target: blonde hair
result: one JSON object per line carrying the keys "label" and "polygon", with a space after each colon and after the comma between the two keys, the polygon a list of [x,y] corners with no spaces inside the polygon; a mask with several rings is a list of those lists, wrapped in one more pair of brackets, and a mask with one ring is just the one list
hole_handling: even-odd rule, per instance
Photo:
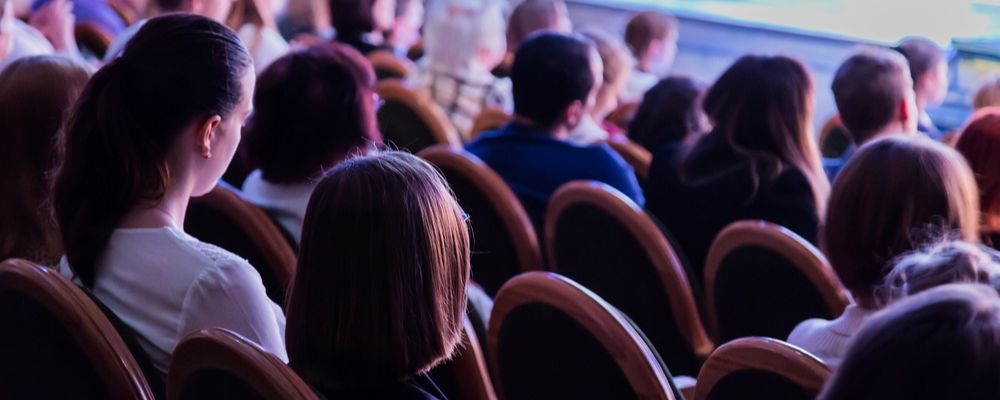
{"label": "blonde hair", "polygon": [[876,291],[877,299],[883,307],[905,297],[939,286],[951,283],[983,283],[998,287],[1000,275],[1000,265],[997,261],[998,254],[994,250],[962,241],[945,238],[937,242],[899,256],[893,263],[892,269],[886,276],[882,285]]}
{"label": "blonde hair", "polygon": [[496,0],[433,0],[429,6],[423,35],[426,54],[426,63],[432,68],[464,76],[488,71],[495,66],[489,65],[477,65],[478,53],[484,49],[496,54],[499,60],[506,50],[505,31],[506,29],[502,4]]}

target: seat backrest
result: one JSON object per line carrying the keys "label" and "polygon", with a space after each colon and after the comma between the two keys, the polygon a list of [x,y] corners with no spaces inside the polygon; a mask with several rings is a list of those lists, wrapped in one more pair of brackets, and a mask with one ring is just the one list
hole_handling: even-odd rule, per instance
{"label": "seat backrest", "polygon": [[749,337],[735,340],[719,347],[707,360],[697,379],[695,394],[695,400],[726,400],[759,399],[812,400],[817,396],[832,373],[831,369],[816,357],[801,349],[783,341],[760,337]]}
{"label": "seat backrest", "polygon": [[459,146],[462,142],[458,133],[438,105],[429,98],[406,87],[404,83],[395,79],[387,79],[377,83],[375,90],[383,102],[377,113],[378,124],[384,140],[388,146],[416,153],[435,144],[449,144]]}
{"label": "seat backrest", "polygon": [[613,149],[628,163],[632,166],[639,181],[644,183],[648,177],[650,167],[652,160],[652,154],[646,149],[640,145],[623,136],[617,136],[609,139],[607,143]]}
{"label": "seat backrest", "polygon": [[80,48],[92,52],[98,59],[103,58],[115,35],[107,28],[95,22],[76,22],[74,29],[74,34],[78,43]]}
{"label": "seat backrest", "polygon": [[466,315],[463,319],[463,336],[462,341],[453,358],[435,367],[430,373],[432,379],[446,397],[450,399],[481,400],[493,400],[497,398],[486,366],[486,361],[480,345],[480,341],[472,322]]}
{"label": "seat backrest", "polygon": [[54,270],[19,259],[10,259],[0,263],[0,381],[0,398],[11,399],[46,398],[105,399],[154,399],[153,395],[140,369],[127,347],[106,317],[81,289]]}
{"label": "seat backrest", "polygon": [[696,375],[701,362],[714,349],[702,323],[684,266],[668,241],[654,221],[632,201],[611,187],[594,181],[575,181],[562,186],[552,197],[546,215],[546,243],[550,269],[578,282],[596,293],[632,319],[651,341],[673,373],[680,375]]}
{"label": "seat backrest", "polygon": [[216,245],[246,259],[260,274],[268,296],[278,304],[283,305],[287,291],[294,273],[297,257],[280,230],[263,210],[243,199],[234,189],[221,182],[206,195],[191,200],[185,219],[185,231],[202,241]]}
{"label": "seat backrest", "polygon": [[675,399],[669,376],[662,368],[653,352],[643,341],[640,334],[612,307],[593,293],[569,279],[553,273],[529,272],[516,277],[504,285],[496,299],[491,317],[488,338],[488,356],[498,397],[509,399],[539,398],[608,399]]}
{"label": "seat backrest", "polygon": [[633,101],[620,104],[619,106],[606,117],[606,120],[614,124],[623,130],[627,130],[630,123],[634,117],[639,105],[640,101]]}
{"label": "seat backrest", "polygon": [[786,338],[798,323],[809,318],[834,318],[840,315],[849,302],[847,293],[826,259],[816,248],[790,230],[765,221],[737,221],[723,229],[712,243],[707,258],[704,277],[709,331],[719,343],[746,336],[760,336]]}
{"label": "seat backrest", "polygon": [[188,335],[179,343],[174,352],[167,380],[167,400],[254,399],[315,400],[319,397],[291,368],[253,342],[230,331],[219,328],[210,328]]}
{"label": "seat backrest", "polygon": [[489,295],[494,295],[507,280],[521,272],[542,269],[542,257],[534,227],[520,202],[501,177],[475,156],[459,148],[439,144],[421,151],[419,155],[439,169],[447,180],[462,207],[470,217],[471,231],[471,251],[472,279],[482,286]]}
{"label": "seat backrest", "polygon": [[390,79],[405,79],[413,67],[413,63],[407,59],[400,59],[390,51],[386,50],[376,50],[367,54],[367,58],[371,63],[376,74],[377,80]]}
{"label": "seat backrest", "polygon": [[165,397],[166,385],[165,378],[154,366],[151,357],[145,349],[141,347],[137,334],[131,327],[126,324],[111,310],[98,299],[92,292],[85,288],[80,288],[108,320],[124,343],[136,362],[155,398],[160,399]]}
{"label": "seat backrest", "polygon": [[474,120],[470,133],[470,139],[474,139],[482,133],[498,129],[511,120],[512,116],[500,109],[488,107],[481,110]]}

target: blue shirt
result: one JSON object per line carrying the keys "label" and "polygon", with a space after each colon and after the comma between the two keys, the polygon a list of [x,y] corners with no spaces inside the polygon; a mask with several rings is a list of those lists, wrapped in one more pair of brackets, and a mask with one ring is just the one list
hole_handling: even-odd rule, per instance
{"label": "blue shirt", "polygon": [[504,179],[521,201],[534,224],[541,228],[549,198],[563,184],[576,180],[594,180],[614,187],[641,207],[645,201],[633,170],[622,158],[605,144],[583,146],[553,138],[548,133],[516,123],[511,123],[498,130],[482,134],[474,141],[466,146],[466,150],[480,158]]}
{"label": "blue shirt", "polygon": [[842,154],[838,157],[832,158],[824,158],[822,161],[823,168],[830,182],[832,183],[839,172],[850,159],[858,148],[852,144],[846,148]]}

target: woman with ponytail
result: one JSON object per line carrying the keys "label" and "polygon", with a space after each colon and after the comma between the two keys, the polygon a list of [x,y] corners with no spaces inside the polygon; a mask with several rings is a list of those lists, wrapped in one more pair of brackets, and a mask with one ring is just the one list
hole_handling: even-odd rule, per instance
{"label": "woman with ponytail", "polygon": [[201,16],[176,14],[150,19],[129,42],[120,56],[95,74],[82,94],[67,128],[65,159],[54,188],[54,206],[66,255],[60,263],[61,272],[88,288],[139,336],[139,342],[152,358],[154,366],[165,373],[175,346],[184,335],[212,326],[229,329],[252,340],[283,359],[287,359],[283,342],[284,318],[278,306],[267,299],[260,277],[246,261],[218,247],[203,243],[183,232],[185,212],[190,198],[210,192],[229,163],[240,140],[241,128],[249,114],[255,75],[251,57],[233,30]]}

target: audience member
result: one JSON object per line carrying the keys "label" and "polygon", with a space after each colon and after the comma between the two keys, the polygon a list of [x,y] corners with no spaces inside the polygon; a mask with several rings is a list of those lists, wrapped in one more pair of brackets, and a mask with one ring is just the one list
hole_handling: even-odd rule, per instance
{"label": "audience member", "polygon": [[595,82],[595,102],[578,126],[569,133],[569,140],[575,143],[583,145],[606,141],[611,135],[620,136],[625,134],[619,127],[605,120],[618,106],[618,99],[627,81],[632,68],[632,60],[623,43],[602,31],[594,29],[588,29],[581,32],[582,36],[590,40],[595,46],[602,62],[601,72],[598,76],[599,80]]}
{"label": "audience member", "polygon": [[187,235],[182,229],[189,198],[210,192],[226,169],[238,145],[242,125],[250,113],[255,76],[250,56],[235,32],[217,22],[197,15],[173,14],[150,19],[128,43],[122,55],[97,72],[84,89],[66,130],[65,158],[54,187],[54,209],[66,255],[60,262],[61,273],[86,287],[135,332],[142,347],[160,372],[166,373],[174,347],[186,335],[208,327],[223,327],[248,338],[283,360],[287,358],[283,342],[284,318],[280,308],[268,299],[260,276],[243,258]]}
{"label": "audience member", "polygon": [[238,33],[254,59],[255,70],[262,71],[275,60],[287,53],[291,48],[278,31],[274,15],[270,5],[271,0],[235,0],[232,5],[232,9],[227,19],[227,24]]}
{"label": "audience member", "polygon": [[445,399],[426,372],[452,355],[462,337],[462,322],[466,309],[466,288],[470,272],[470,236],[463,213],[447,184],[435,168],[411,154],[388,152],[342,162],[321,181],[310,201],[298,264],[289,302],[287,340],[291,367],[328,399]]}
{"label": "audience member", "polygon": [[984,400],[1000,398],[1000,385],[995,372],[1000,366],[1000,301],[995,290],[981,285],[949,285],[930,290],[903,301],[874,317],[861,329],[846,355],[844,362],[818,398],[822,400],[907,400],[954,399]]}
{"label": "audience member", "polygon": [[895,49],[903,54],[908,62],[915,93],[918,116],[918,131],[936,140],[941,140],[942,133],[933,122],[928,114],[926,109],[942,104],[948,92],[949,81],[947,60],[942,49],[933,42],[925,38],[916,37],[905,39]]}
{"label": "audience member", "polygon": [[635,101],[641,98],[643,94],[658,82],[660,78],[668,73],[677,52],[678,30],[678,21],[674,17],[654,11],[645,11],[637,14],[630,19],[625,29],[625,40],[632,52],[635,62],[635,69],[632,73],[622,96],[623,101]]}
{"label": "audience member", "polygon": [[812,132],[812,81],[805,67],[797,61],[786,57],[744,56],[723,73],[705,96],[702,106],[715,128],[692,146],[663,146],[654,153],[647,185],[648,208],[673,234],[694,275],[688,277],[699,287],[708,250],[716,235],[726,226],[738,220],[762,219],[784,226],[811,242],[815,241],[829,186],[821,168],[819,155]]}
{"label": "audience member", "polygon": [[973,109],[978,110],[982,108],[996,106],[1000,106],[1000,76],[987,80],[975,93],[973,101]]}
{"label": "audience member", "polygon": [[330,43],[291,53],[281,58],[260,74],[254,98],[254,113],[246,128],[241,150],[243,157],[254,169],[241,187],[246,198],[276,215],[278,223],[299,242],[308,200],[323,173],[353,155],[361,154],[381,140],[376,124],[373,88],[374,74],[370,65],[362,55],[347,45]]}
{"label": "audience member", "polygon": [[0,119],[5,127],[0,130],[0,159],[4,160],[4,168],[0,168],[0,187],[6,188],[6,193],[0,199],[0,242],[0,260],[15,257],[28,259],[44,265],[56,266],[62,253],[58,230],[52,214],[50,186],[55,167],[62,158],[62,126],[76,100],[90,76],[89,68],[64,57],[49,55],[25,57],[11,63],[0,75]]}
{"label": "audience member", "polygon": [[606,145],[580,146],[567,141],[568,133],[578,125],[594,101],[594,86],[600,66],[599,56],[592,46],[578,37],[544,31],[531,37],[523,43],[516,53],[512,70],[514,109],[513,121],[499,130],[483,134],[465,148],[482,159],[505,180],[521,201],[535,225],[541,227],[549,197],[560,186],[570,181],[583,179],[600,181],[617,189],[642,207],[644,199],[632,169],[624,160]]}
{"label": "audience member", "polygon": [[882,282],[892,260],[905,252],[921,247],[945,234],[974,243],[979,241],[978,196],[974,179],[968,165],[955,150],[921,136],[889,136],[864,145],[845,166],[836,180],[830,198],[823,236],[823,248],[834,270],[855,301],[835,320],[811,319],[800,323],[790,335],[788,341],[803,348],[835,367],[840,364],[849,343],[863,324],[879,307],[875,294],[876,289]]}
{"label": "audience member", "polygon": [[328,0],[288,0],[284,9],[277,18],[277,23],[279,31],[286,40],[293,42],[308,38],[313,38],[317,40],[332,40],[335,36],[335,31],[332,26]]}
{"label": "audience member", "polygon": [[1000,231],[1000,107],[986,107],[974,113],[970,120],[960,133],[955,147],[967,160],[976,178],[978,186],[981,211],[981,224],[984,236],[992,247],[1000,244],[992,240]]}
{"label": "audience member", "polygon": [[388,46],[392,48],[397,57],[402,59],[406,59],[411,48],[421,41],[421,29],[424,24],[425,16],[424,0],[397,0],[395,16],[391,28],[386,33],[386,42]]}
{"label": "audience member", "polygon": [[840,157],[823,160],[826,175],[832,180],[858,147],[874,139],[891,134],[915,133],[917,126],[917,108],[912,82],[906,60],[897,53],[888,50],[872,48],[861,51],[853,55],[843,62],[834,75],[832,89],[842,122],[847,129],[852,142]]}
{"label": "audience member", "polygon": [[329,5],[332,24],[336,32],[335,41],[350,45],[365,55],[375,50],[392,50],[384,40],[382,33],[391,29],[395,16],[396,0],[329,0]]}
{"label": "audience member", "polygon": [[490,71],[501,62],[505,52],[505,25],[500,2],[496,0],[436,0],[430,4],[424,35],[425,56],[419,61],[417,69],[411,77],[410,82],[416,89],[435,101],[444,111],[463,138],[469,138],[474,119],[486,108],[495,108],[509,112],[513,109],[510,79],[493,77]]}
{"label": "audience member", "polygon": [[669,77],[662,80],[645,93],[629,126],[628,136],[653,154],[668,143],[675,145],[692,144],[704,133],[710,129],[708,121],[701,104],[705,89],[704,85],[692,79],[684,77]]}
{"label": "audience member", "polygon": [[43,6],[37,11],[31,14],[30,25],[17,18],[14,8],[14,0],[0,0],[0,70],[19,58],[37,55],[45,55],[57,52],[73,58],[80,58],[75,38],[74,29],[75,18],[72,13],[73,4],[67,0],[55,0]]}
{"label": "audience member", "polygon": [[117,35],[108,48],[105,54],[104,62],[109,63],[121,54],[126,47],[127,43],[151,17],[172,13],[192,13],[206,17],[221,23],[226,21],[233,7],[234,0],[152,0],[150,9],[148,11],[147,19],[142,19],[131,25]]}
{"label": "audience member", "polygon": [[[109,3],[103,0],[71,0],[68,2],[76,23],[86,23],[95,25],[112,35],[116,35],[126,27],[123,20],[109,4]],[[34,0],[32,6],[33,10],[38,11],[46,5],[56,0]]]}
{"label": "audience member", "polygon": [[891,269],[887,274],[882,285],[875,290],[876,300],[882,308],[901,299],[932,288],[952,283],[982,283],[1000,289],[1000,265],[995,251],[963,241],[945,239],[940,241],[903,254],[894,261]]}
{"label": "audience member", "polygon": [[507,44],[507,53],[500,65],[493,70],[494,74],[503,77],[509,76],[515,53],[522,42],[535,32],[544,31],[551,31],[568,34],[572,32],[572,23],[569,18],[567,6],[563,0],[525,0],[516,5],[509,17],[506,34]]}

